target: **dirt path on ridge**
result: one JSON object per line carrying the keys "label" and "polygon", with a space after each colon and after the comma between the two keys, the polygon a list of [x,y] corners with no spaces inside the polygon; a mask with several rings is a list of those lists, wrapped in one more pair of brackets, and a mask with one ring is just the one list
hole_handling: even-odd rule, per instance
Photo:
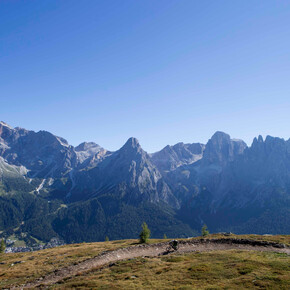
{"label": "dirt path on ridge", "polygon": [[[21,289],[28,288],[43,287],[51,285],[61,281],[63,279],[72,277],[80,273],[88,271],[94,268],[103,267],[118,261],[140,257],[151,257],[169,254],[166,250],[168,246],[168,242],[161,243],[146,245],[137,245],[104,252],[93,258],[88,259],[78,264],[59,269],[45,276],[27,284],[14,287],[11,289]],[[179,247],[178,251],[173,253],[184,253],[198,251],[202,252],[206,251],[235,249],[240,250],[248,250],[261,251],[285,253],[290,255],[290,247],[280,244],[271,242],[257,241],[242,239],[232,239],[211,239],[189,240],[184,240],[179,242]]]}

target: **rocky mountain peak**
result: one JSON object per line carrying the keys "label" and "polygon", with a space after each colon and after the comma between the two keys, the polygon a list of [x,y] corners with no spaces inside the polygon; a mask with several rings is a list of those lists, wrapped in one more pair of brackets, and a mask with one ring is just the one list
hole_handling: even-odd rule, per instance
{"label": "rocky mountain peak", "polygon": [[135,148],[140,147],[140,144],[138,140],[134,137],[130,137],[127,141],[124,146],[129,146]]}
{"label": "rocky mountain peak", "polygon": [[232,140],[229,135],[221,131],[217,131],[211,138],[206,145],[203,159],[203,163],[207,164],[210,163],[218,163],[223,164],[228,161],[232,161],[237,155],[242,154],[247,146],[245,142],[241,140]]}
{"label": "rocky mountain peak", "polygon": [[252,145],[254,147],[259,146],[260,143],[260,145],[264,143],[263,137],[260,135],[259,134],[258,139],[256,136],[253,140]]}
{"label": "rocky mountain peak", "polygon": [[132,137],[127,140],[127,141],[119,151],[121,153],[125,153],[129,154],[130,153],[135,153],[133,154],[140,153],[138,154],[144,153],[145,155],[145,151],[143,151],[139,142],[136,138]]}
{"label": "rocky mountain peak", "polygon": [[288,151],[287,150],[287,143],[284,139],[270,136],[266,136],[265,140],[264,141],[261,135],[257,138],[254,138],[251,148],[251,151],[255,154],[259,154],[257,155],[263,154],[268,156],[270,154],[274,154],[272,153],[276,151],[279,153]]}
{"label": "rocky mountain peak", "polygon": [[83,142],[76,147],[74,148],[79,162],[80,163],[85,166],[94,166],[99,163],[102,158],[104,157],[107,152],[107,150],[106,150],[99,145],[93,142]]}
{"label": "rocky mountain peak", "polygon": [[282,138],[274,137],[267,135],[264,142],[267,144],[284,144],[286,141]]}
{"label": "rocky mountain peak", "polygon": [[14,129],[12,127],[3,121],[0,121],[0,127],[6,127],[10,129]]}
{"label": "rocky mountain peak", "polygon": [[84,142],[75,147],[75,151],[79,152],[80,151],[88,151],[86,150],[101,148],[101,146],[93,142]]}
{"label": "rocky mountain peak", "polygon": [[2,121],[0,123],[0,145],[2,142],[2,145],[5,144],[9,146],[8,144],[12,141],[18,137],[17,131],[14,129],[9,125]]}
{"label": "rocky mountain peak", "polygon": [[230,135],[227,134],[221,131],[216,131],[218,132],[215,132],[213,136],[210,139],[211,142],[216,143],[229,143],[231,140]]}
{"label": "rocky mountain peak", "polygon": [[204,145],[199,143],[185,144],[181,142],[172,146],[168,145],[158,152],[151,154],[151,159],[153,163],[157,166],[157,168],[163,172],[173,170],[180,166],[194,163],[202,158],[204,147]]}
{"label": "rocky mountain peak", "polygon": [[[242,223],[241,232],[246,228],[269,232],[269,227],[274,234],[277,227],[280,232],[289,233],[290,140],[268,136],[264,139],[260,136],[254,139],[252,146],[248,148],[242,140],[231,139],[228,134],[218,131],[211,137],[206,145],[198,143],[169,145],[160,151],[149,155],[143,150],[136,138],[129,138],[122,148],[114,152],[109,152],[93,142],[84,142],[76,147],[71,146],[62,138],[45,131],[36,132],[18,128],[12,128],[4,122],[0,122],[0,206],[3,210],[0,218],[0,231],[6,230],[1,221],[10,222],[8,230],[18,227],[21,231],[36,236],[40,233],[39,228],[43,228],[43,239],[48,235],[70,237],[70,242],[76,237],[81,240],[104,239],[108,227],[113,227],[113,232],[117,231],[124,232],[120,225],[127,229],[133,228],[138,229],[141,221],[150,219],[150,227],[159,223],[163,226],[157,233],[164,233],[164,225],[170,229],[173,220],[175,228],[180,226],[172,218],[176,218],[194,229],[199,229],[201,223],[206,222],[213,231],[235,229]],[[10,206],[8,202],[10,193],[13,198]],[[35,234],[32,227],[38,224]],[[59,207],[60,201],[66,207]],[[130,232],[131,237],[137,232]],[[256,225],[260,218],[260,224]]]}
{"label": "rocky mountain peak", "polygon": [[176,144],[171,147],[178,148],[182,148],[186,145],[182,142],[180,142]]}

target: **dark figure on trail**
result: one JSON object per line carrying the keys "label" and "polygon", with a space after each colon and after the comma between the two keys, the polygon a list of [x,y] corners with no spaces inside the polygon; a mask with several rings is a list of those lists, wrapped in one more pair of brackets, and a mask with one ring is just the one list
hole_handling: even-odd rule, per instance
{"label": "dark figure on trail", "polygon": [[178,249],[178,241],[177,240],[173,240],[169,242],[169,247],[167,248],[167,252],[168,252],[172,249],[175,251],[179,250]]}

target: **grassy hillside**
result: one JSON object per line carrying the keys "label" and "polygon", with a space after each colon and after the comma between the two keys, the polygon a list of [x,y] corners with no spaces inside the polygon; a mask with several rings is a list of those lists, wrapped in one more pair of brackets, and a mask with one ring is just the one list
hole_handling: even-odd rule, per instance
{"label": "grassy hillside", "polygon": [[[218,251],[201,253],[197,252],[182,255],[176,254],[152,258],[139,258],[118,262],[111,266],[100,269],[94,269],[63,281],[52,287],[60,289],[66,287],[112,289],[164,288],[173,289],[211,288],[215,287],[222,288],[235,288],[248,287],[290,289],[290,257],[285,254],[234,250],[228,251]],[[104,251],[125,247],[136,244],[138,240],[122,240],[105,242],[74,244],[36,252],[7,254],[0,254],[0,288],[27,283],[63,267],[76,264],[93,257]],[[232,237],[279,242],[290,245],[290,236],[267,236],[246,235]],[[207,238],[223,237],[220,235],[211,235]],[[150,240],[151,244],[162,240]]]}
{"label": "grassy hillside", "polygon": [[223,288],[232,289],[251,288],[255,287],[260,288],[270,287],[278,289],[289,289],[290,283],[290,260],[286,254],[250,252],[244,251],[219,251],[215,252],[199,253],[198,252],[181,255],[176,255],[160,258],[139,258],[127,261],[121,261],[112,266],[102,270],[93,270],[89,272],[64,281],[59,285],[54,286],[55,289],[72,288],[80,288],[82,287],[98,289],[191,289],[212,289]]}

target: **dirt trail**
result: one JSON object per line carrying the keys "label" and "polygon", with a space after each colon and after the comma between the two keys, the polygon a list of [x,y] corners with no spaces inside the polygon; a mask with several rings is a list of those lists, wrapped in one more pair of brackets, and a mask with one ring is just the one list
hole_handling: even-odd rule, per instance
{"label": "dirt trail", "polygon": [[[39,286],[44,287],[54,284],[66,278],[69,278],[81,273],[97,267],[102,267],[118,261],[144,256],[149,257],[158,256],[167,254],[166,249],[168,246],[168,242],[160,243],[148,245],[140,245],[132,246],[111,251],[104,252],[93,258],[84,261],[78,264],[57,270],[52,273],[45,276],[30,283],[12,288],[13,289],[35,288]],[[198,251],[228,250],[232,249],[245,250],[266,251],[284,253],[290,255],[290,247],[284,246],[286,245],[271,242],[257,241],[241,239],[232,239],[211,239],[189,240],[180,241],[177,253],[182,253]]]}

